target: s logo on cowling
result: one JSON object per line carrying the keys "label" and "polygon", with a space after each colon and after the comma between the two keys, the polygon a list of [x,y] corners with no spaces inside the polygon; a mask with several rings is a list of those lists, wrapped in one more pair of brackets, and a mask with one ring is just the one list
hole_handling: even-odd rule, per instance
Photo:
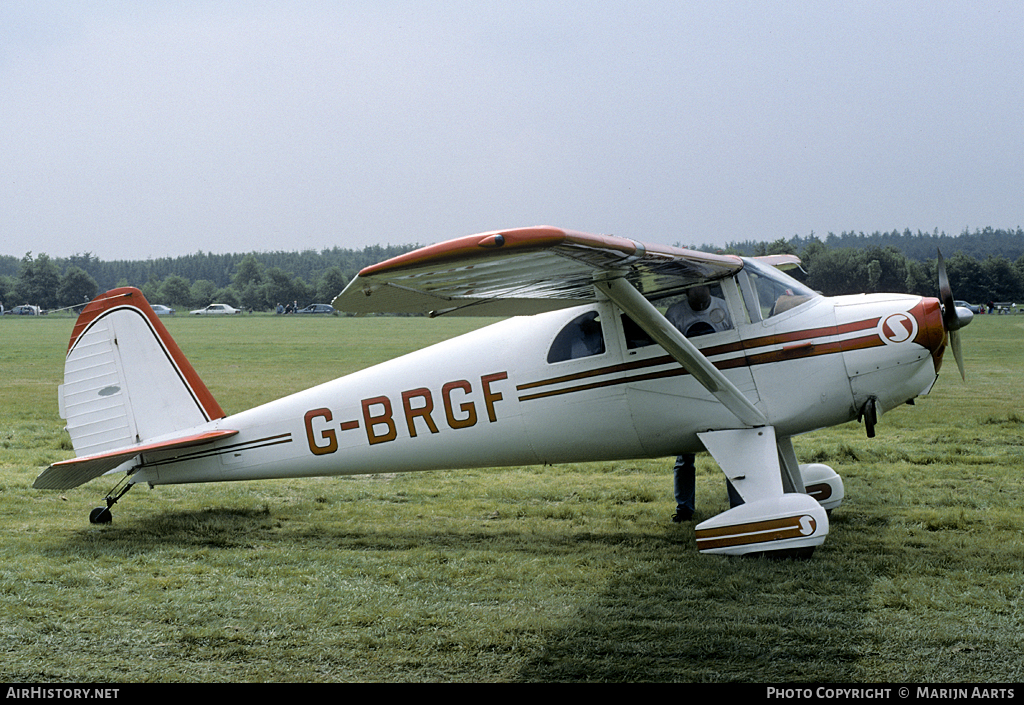
{"label": "s logo on cowling", "polygon": [[799,533],[804,536],[808,536],[814,533],[817,527],[814,518],[808,515],[804,515],[799,518]]}
{"label": "s logo on cowling", "polygon": [[879,324],[878,332],[882,340],[889,345],[901,344],[913,340],[918,332],[918,324],[915,317],[907,313],[894,313],[883,319]]}

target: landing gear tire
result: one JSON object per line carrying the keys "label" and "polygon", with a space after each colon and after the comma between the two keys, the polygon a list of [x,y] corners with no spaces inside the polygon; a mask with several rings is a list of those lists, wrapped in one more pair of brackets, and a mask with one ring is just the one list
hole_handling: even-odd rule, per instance
{"label": "landing gear tire", "polygon": [[89,517],[90,523],[95,524],[108,524],[112,522],[112,515],[109,507],[97,507],[91,511]]}
{"label": "landing gear tire", "polygon": [[92,524],[108,524],[112,522],[111,508],[135,485],[130,480],[132,472],[129,472],[111,491],[105,499],[106,503],[106,507],[97,507],[91,511],[89,519]]}
{"label": "landing gear tire", "polygon": [[877,401],[874,397],[868,399],[862,408],[861,415],[863,418],[868,439],[875,437],[875,427],[878,418]]}

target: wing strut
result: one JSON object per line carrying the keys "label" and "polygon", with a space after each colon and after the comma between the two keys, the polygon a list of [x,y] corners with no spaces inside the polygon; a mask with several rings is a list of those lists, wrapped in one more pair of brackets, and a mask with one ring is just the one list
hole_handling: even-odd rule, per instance
{"label": "wing strut", "polygon": [[594,281],[595,286],[628,315],[727,408],[747,427],[767,426],[769,421],[726,377],[641,294],[623,277]]}

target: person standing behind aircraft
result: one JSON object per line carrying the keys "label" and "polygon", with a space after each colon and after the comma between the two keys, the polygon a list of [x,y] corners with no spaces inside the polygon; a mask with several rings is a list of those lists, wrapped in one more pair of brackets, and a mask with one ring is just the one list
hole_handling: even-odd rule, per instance
{"label": "person standing behind aircraft", "polygon": [[[686,453],[678,456],[673,469],[674,481],[674,494],[676,501],[676,512],[671,519],[675,523],[679,523],[691,521],[695,512],[695,453]],[[726,479],[730,508],[741,505],[745,502],[731,483]]]}
{"label": "person standing behind aircraft", "polygon": [[[708,285],[698,285],[688,289],[686,299],[678,302],[670,307],[666,313],[667,320],[688,338],[731,329],[731,320],[724,299],[712,295]],[[673,469],[676,512],[672,518],[675,523],[691,521],[695,510],[695,454],[687,453],[678,456]],[[744,503],[727,479],[727,486],[731,507]]]}

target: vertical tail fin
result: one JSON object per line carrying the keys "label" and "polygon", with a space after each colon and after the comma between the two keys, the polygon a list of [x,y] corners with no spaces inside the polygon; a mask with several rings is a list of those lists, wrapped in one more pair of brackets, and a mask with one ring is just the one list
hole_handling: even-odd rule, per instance
{"label": "vertical tail fin", "polygon": [[118,288],[102,294],[87,305],[74,326],[66,357],[64,383],[59,390],[60,414],[65,420],[77,456],[90,455],[144,442],[155,437],[185,430],[225,415],[140,291],[134,288]]}

